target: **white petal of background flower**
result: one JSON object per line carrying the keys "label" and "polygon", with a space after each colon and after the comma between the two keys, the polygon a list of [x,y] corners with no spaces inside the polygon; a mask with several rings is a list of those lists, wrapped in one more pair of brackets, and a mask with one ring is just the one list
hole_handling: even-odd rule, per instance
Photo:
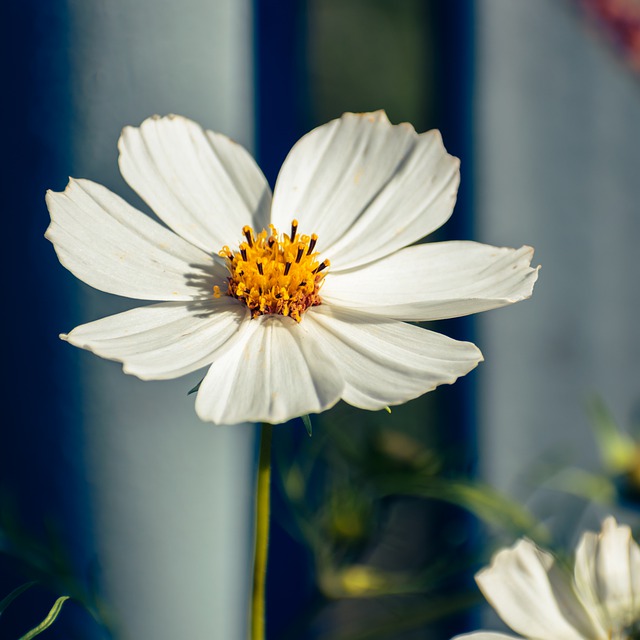
{"label": "white petal of background flower", "polygon": [[410,124],[391,125],[383,111],[366,114],[347,114],[312,131],[299,140],[287,156],[277,180],[271,218],[277,228],[288,228],[292,218],[298,218],[302,233],[316,233],[319,238],[317,246],[323,257],[331,259],[333,271],[354,267],[391,253],[422,238],[439,227],[450,217],[455,201],[459,180],[459,160],[446,153],[439,132],[431,131],[418,135]]}
{"label": "white petal of background flower", "polygon": [[335,366],[315,340],[310,340],[304,322],[299,324],[289,318],[265,315],[244,324],[241,331],[211,366],[199,389],[196,401],[196,411],[201,419],[219,424],[232,424],[243,421],[267,422],[275,424],[303,415],[320,412],[332,406],[340,397],[345,384]]}
{"label": "white petal of background flower", "polygon": [[379,318],[348,310],[321,305],[308,310],[303,323],[312,338],[322,345],[322,351],[330,355],[346,384],[342,397],[347,402],[363,409],[378,410],[389,405],[396,405],[419,396],[441,384],[451,383],[474,368],[483,359],[479,349],[471,343],[457,341],[440,334],[398,321]]}
{"label": "white petal of background flower", "polygon": [[518,637],[506,634],[484,631],[479,631],[470,633],[458,635],[452,640],[520,640]]}
{"label": "white petal of background flower", "polygon": [[518,249],[503,248],[472,242],[457,241],[422,244],[406,248],[373,263],[353,270],[330,274],[326,279],[322,291],[322,299],[329,304],[358,309],[377,315],[412,321],[433,320],[462,316],[504,306],[530,297],[539,270],[529,267],[534,252],[529,246]]}
{"label": "white petal of background flower", "polygon": [[78,278],[99,290],[127,297],[150,300],[192,300],[208,295],[199,287],[193,285],[203,279],[208,280],[217,275],[223,279],[224,267],[215,264],[211,256],[187,242],[130,205],[121,198],[104,187],[91,181],[71,179],[64,192],[47,192],[47,202],[52,220],[45,235],[53,244],[60,262]]}
{"label": "white petal of background flower", "polygon": [[203,130],[197,123],[180,116],[155,117],[146,119],[139,127],[125,127],[118,144],[120,151],[119,166],[124,178],[162,220],[178,234],[203,250],[216,253],[225,245],[241,239],[243,225],[249,225],[261,229],[268,224],[271,193],[265,178],[252,157],[243,147],[221,134]]}
{"label": "white petal of background flower", "polygon": [[508,626],[525,637],[540,640],[555,640],[606,639],[604,632],[595,625],[575,594],[568,576],[556,566],[553,556],[539,549],[529,540],[521,540],[511,548],[504,549],[496,554],[490,566],[477,574],[476,581],[486,598]]}
{"label": "white petal of background flower", "polygon": [[586,532],[582,537],[576,552],[575,575],[576,587],[587,608],[593,611],[607,631],[623,629],[640,618],[640,549],[632,537],[631,530],[627,525],[618,525],[613,517],[609,517],[604,521],[601,534]]}
{"label": "white petal of background flower", "polygon": [[169,379],[184,375],[208,365],[213,361],[215,352],[237,332],[243,320],[248,321],[248,311],[234,300],[226,298],[218,301],[214,300],[190,303],[163,303],[141,307],[79,326],[63,337],[75,346],[87,349],[102,357],[122,362],[124,372],[146,380]]}

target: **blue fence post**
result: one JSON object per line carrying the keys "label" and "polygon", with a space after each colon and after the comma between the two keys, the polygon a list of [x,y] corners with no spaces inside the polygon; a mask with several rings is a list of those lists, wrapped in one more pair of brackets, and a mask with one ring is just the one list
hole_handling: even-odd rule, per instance
{"label": "blue fence post", "polygon": [[[68,309],[76,306],[76,290],[59,264],[51,245],[43,237],[49,218],[44,200],[47,187],[63,188],[53,178],[71,172],[71,102],[67,2],[28,0],[3,6],[3,35],[0,42],[6,91],[0,109],[8,126],[3,131],[4,150],[1,170],[5,227],[3,250],[4,324],[7,338],[3,346],[3,391],[2,444],[0,448],[0,507],[3,525],[15,523],[26,535],[20,537],[20,545],[27,545],[27,537],[51,543],[55,534],[75,573],[86,579],[91,571],[93,545],[83,462],[79,394],[69,382],[77,379],[76,356],[57,336],[64,329],[61,318],[69,319]],[[58,594],[37,586],[15,599],[0,620],[0,637],[16,638],[43,620]],[[92,638],[104,637],[97,625],[74,604],[66,604],[58,621],[46,634],[50,639],[75,637]],[[23,571],[24,565],[10,554],[0,556],[0,599],[34,576]]]}
{"label": "blue fence post", "polygon": [[[254,0],[255,147],[257,161],[273,188],[280,167],[291,147],[309,129],[308,88],[306,49],[306,2],[302,0]],[[267,581],[267,637],[277,637],[290,626],[293,617],[304,608],[311,595],[312,582],[307,573],[308,559],[304,548],[279,527],[276,518],[272,518]],[[276,489],[273,496],[273,513],[286,508],[280,501]],[[292,432],[286,432],[285,437],[296,437]],[[305,430],[300,426],[300,434]],[[277,429],[274,436],[279,437]]]}
{"label": "blue fence post", "polygon": [[[448,151],[461,159],[461,181],[454,215],[441,231],[438,240],[474,240],[474,112],[475,54],[475,0],[456,0],[445,2],[433,1],[437,58],[435,69],[438,96],[436,100],[436,119]],[[477,394],[476,373],[472,372],[451,386],[444,385],[438,390],[441,413],[446,417],[448,429],[444,444],[446,450],[454,453],[452,472],[474,477],[477,465]],[[472,553],[479,541],[477,524],[468,513],[445,507],[450,526],[461,532],[464,538],[462,547]],[[475,321],[473,316],[451,319],[443,323],[443,332],[457,339],[475,341]],[[451,637],[472,627],[475,614],[472,612],[446,620],[439,632],[442,637]],[[470,573],[453,586],[458,589],[473,588],[473,577]]]}

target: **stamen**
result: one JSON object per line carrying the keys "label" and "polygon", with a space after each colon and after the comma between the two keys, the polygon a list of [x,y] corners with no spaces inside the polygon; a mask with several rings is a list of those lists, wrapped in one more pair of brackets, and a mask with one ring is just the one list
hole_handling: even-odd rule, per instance
{"label": "stamen", "polygon": [[260,274],[260,275],[264,275],[262,262],[261,261],[257,261],[257,268]]}
{"label": "stamen", "polygon": [[284,275],[287,276],[289,274],[292,264],[291,262],[286,262],[284,271]]}
{"label": "stamen", "polygon": [[330,262],[327,258],[313,271],[314,274],[320,272],[329,266],[330,266]]}
{"label": "stamen", "polygon": [[311,237],[308,248],[307,253],[307,255],[311,254],[313,251],[315,247],[318,237],[316,234],[312,234]]}
{"label": "stamen", "polygon": [[243,261],[247,262],[247,250],[245,246],[241,245],[240,247],[240,251],[243,259]]}
{"label": "stamen", "polygon": [[297,219],[294,219],[291,224],[291,233],[290,238],[291,242],[294,242],[298,227],[298,223]]}
{"label": "stamen", "polygon": [[297,256],[295,262],[299,264],[301,259],[304,254],[305,249],[304,245],[300,244],[298,248]]}
{"label": "stamen", "polygon": [[253,248],[253,244],[252,231],[251,229],[248,225],[244,227],[242,231],[246,238],[249,246],[249,248]]}

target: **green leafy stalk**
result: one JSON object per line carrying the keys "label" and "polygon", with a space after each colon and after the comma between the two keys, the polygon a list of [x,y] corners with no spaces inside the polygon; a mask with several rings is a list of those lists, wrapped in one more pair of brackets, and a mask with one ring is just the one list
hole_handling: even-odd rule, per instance
{"label": "green leafy stalk", "polygon": [[270,511],[271,450],[272,432],[273,426],[265,423],[261,429],[261,439],[256,496],[256,526],[251,619],[251,640],[265,640],[265,592],[269,533]]}
{"label": "green leafy stalk", "polygon": [[22,636],[19,640],[30,640],[51,626],[58,616],[65,601],[69,600],[69,596],[62,596],[56,600],[53,606],[44,620],[38,625]]}

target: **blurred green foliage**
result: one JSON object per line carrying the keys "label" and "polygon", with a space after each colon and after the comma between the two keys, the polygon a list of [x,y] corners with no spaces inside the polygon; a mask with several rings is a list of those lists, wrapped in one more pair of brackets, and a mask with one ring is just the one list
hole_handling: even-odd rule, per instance
{"label": "blurred green foliage", "polygon": [[7,608],[32,589],[40,589],[56,598],[48,612],[32,610],[29,614],[29,618],[23,621],[24,627],[31,627],[19,640],[30,640],[49,628],[55,621],[67,600],[72,600],[86,611],[102,629],[105,637],[111,637],[109,621],[111,617],[107,606],[98,595],[93,579],[86,580],[78,572],[53,522],[45,523],[45,534],[39,537],[32,532],[33,528],[24,525],[8,493],[4,492],[0,497],[0,557],[11,564],[13,572],[28,581],[18,586],[8,595],[0,594],[0,637],[4,637],[2,630],[2,615]]}
{"label": "blurred green foliage", "polygon": [[311,0],[307,4],[307,23],[310,105],[315,123],[322,123],[339,116],[345,111],[369,111],[385,108],[392,122],[409,121],[420,131],[429,128],[433,115],[433,100],[431,89],[434,85],[434,70],[436,51],[431,31],[432,0],[403,0],[397,3],[385,0]]}
{"label": "blurred green foliage", "polygon": [[624,505],[636,511],[640,506],[640,425],[634,421],[625,428],[618,423],[602,398],[593,394],[586,403],[587,425],[591,427],[593,440],[598,450],[600,465],[595,469],[582,466],[582,461],[563,459],[555,460],[550,457],[539,462],[529,475],[528,483],[532,488],[542,487],[582,499],[588,503],[596,503],[612,507]]}
{"label": "blurred green foliage", "polygon": [[[485,562],[500,539],[510,542],[523,534],[543,544],[548,539],[546,531],[522,505],[459,470],[458,450],[443,451],[437,413],[425,411],[432,402],[427,396],[387,412],[366,413],[342,403],[323,415],[313,417],[313,436],[310,440],[298,423],[302,437],[293,437],[289,428],[276,430],[274,437],[274,480],[288,507],[285,513],[276,514],[281,524],[308,552],[309,566],[304,569],[313,577],[316,595],[306,615],[297,621],[283,638],[326,637],[316,629],[330,628],[326,638],[397,638],[401,632],[422,628],[479,603],[481,598],[469,578]],[[450,511],[441,511],[447,505],[462,517],[456,530]],[[340,622],[327,622],[337,616]],[[486,544],[490,533],[493,544]]]}

